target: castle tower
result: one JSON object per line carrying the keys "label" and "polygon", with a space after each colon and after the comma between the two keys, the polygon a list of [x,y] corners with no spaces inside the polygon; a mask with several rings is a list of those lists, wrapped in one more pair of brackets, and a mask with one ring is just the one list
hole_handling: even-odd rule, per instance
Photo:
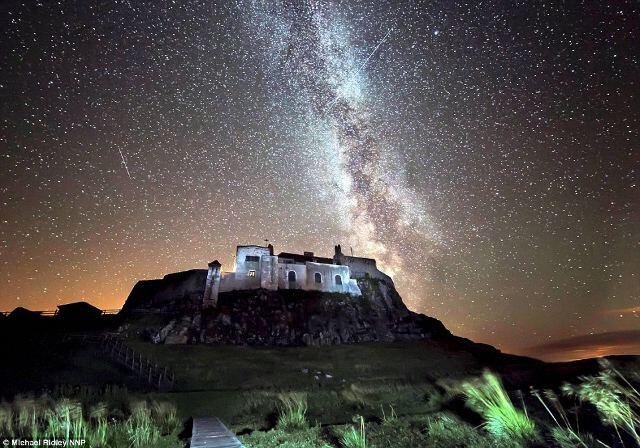
{"label": "castle tower", "polygon": [[333,259],[335,264],[340,265],[344,264],[344,256],[342,253],[340,244],[334,246],[335,253]]}
{"label": "castle tower", "polygon": [[204,308],[214,308],[217,304],[221,275],[221,265],[216,259],[214,261],[208,264],[208,270],[202,306]]}

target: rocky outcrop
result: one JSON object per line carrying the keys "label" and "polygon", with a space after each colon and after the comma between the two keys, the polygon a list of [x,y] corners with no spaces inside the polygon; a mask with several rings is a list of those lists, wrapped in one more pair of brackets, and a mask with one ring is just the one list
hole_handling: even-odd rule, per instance
{"label": "rocky outcrop", "polygon": [[181,343],[234,344],[245,345],[329,345],[347,343],[452,338],[451,334],[440,321],[408,310],[391,282],[365,277],[357,282],[363,293],[362,298],[343,294],[296,290],[267,291],[263,289],[220,293],[216,310],[207,310],[190,313],[182,313],[152,335],[153,342],[170,344]]}

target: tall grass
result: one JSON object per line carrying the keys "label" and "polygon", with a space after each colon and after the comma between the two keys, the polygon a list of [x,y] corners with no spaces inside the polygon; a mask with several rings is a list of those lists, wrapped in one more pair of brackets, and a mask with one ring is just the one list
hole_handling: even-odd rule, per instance
{"label": "tall grass", "polygon": [[177,429],[179,422],[177,416],[177,410],[174,404],[167,402],[151,401],[151,410],[154,421],[159,425],[161,434],[167,434],[171,433]]}
{"label": "tall grass", "polygon": [[382,418],[382,422],[385,424],[391,424],[397,422],[398,418],[398,417],[393,406],[394,405],[389,405],[390,410],[388,414],[386,413],[383,405],[381,403]]}
{"label": "tall grass", "polygon": [[498,439],[520,444],[535,440],[538,436],[534,422],[526,414],[515,407],[498,377],[486,370],[481,378],[462,383],[461,389],[465,396],[467,406],[482,416],[485,421],[483,425],[488,432]]}
{"label": "tall grass", "polygon": [[91,407],[89,415],[94,430],[89,433],[89,446],[98,448],[102,448],[108,446],[108,435],[109,427],[107,417],[108,419],[108,408],[105,402],[99,402]]}
{"label": "tall grass", "polygon": [[[106,402],[100,401],[88,407],[87,413],[83,411],[83,405],[79,400],[63,397],[56,399],[44,395],[37,400],[30,396],[17,396],[13,403],[0,402],[0,436],[26,440],[54,439],[63,441],[77,439],[87,440],[87,446],[99,448],[114,446],[130,446],[134,448],[156,447],[163,435],[175,434],[179,423],[175,406],[164,402],[153,402],[149,404],[145,401],[127,404],[130,414],[117,419],[112,417],[113,411]],[[84,394],[84,398],[93,399],[97,396]]]}
{"label": "tall grass", "polygon": [[366,441],[365,424],[363,416],[358,416],[357,419],[359,426],[357,429],[353,426],[351,426],[344,431],[341,435],[340,442],[343,448],[366,448]]}
{"label": "tall grass", "polygon": [[14,437],[13,426],[13,421],[14,417],[13,410],[10,404],[4,401],[0,402],[0,436],[7,437]]}
{"label": "tall grass", "polygon": [[557,396],[553,391],[547,390],[542,394],[536,390],[532,390],[532,395],[538,399],[555,424],[551,429],[551,437],[560,448],[572,448],[577,447],[588,448],[591,444],[591,437],[580,433],[579,429],[575,429],[571,423],[568,415]]}
{"label": "tall grass", "polygon": [[583,402],[587,402],[594,406],[598,413],[600,419],[605,425],[612,426],[623,444],[620,431],[626,432],[635,442],[640,447],[640,393],[608,360],[601,360],[602,369],[598,375],[581,377],[581,381],[578,385],[564,384],[562,390],[567,396],[574,397]]}
{"label": "tall grass", "polygon": [[279,394],[278,397],[280,402],[278,406],[279,414],[277,422],[277,426],[282,429],[289,430],[303,429],[308,427],[308,423],[306,417],[308,407],[307,404],[307,396],[303,393],[291,392]]}
{"label": "tall grass", "polygon": [[128,438],[132,447],[137,448],[155,445],[160,437],[160,429],[155,423],[152,418],[151,411],[145,402],[137,402],[132,407],[132,412],[131,416],[126,423],[126,430]]}

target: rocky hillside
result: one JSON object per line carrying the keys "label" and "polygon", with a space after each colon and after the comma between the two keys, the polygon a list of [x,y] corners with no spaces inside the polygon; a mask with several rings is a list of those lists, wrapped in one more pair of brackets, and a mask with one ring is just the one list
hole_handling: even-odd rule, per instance
{"label": "rocky hillside", "polygon": [[396,291],[380,280],[369,279],[359,282],[364,296],[358,297],[342,294],[295,290],[270,291],[264,290],[238,291],[220,294],[217,309],[210,312],[185,314],[173,320],[155,335],[156,342],[175,343],[199,342],[212,343],[260,345],[326,345],[361,342],[402,340],[446,337],[451,334],[438,320],[410,312],[405,306]]}
{"label": "rocky hillside", "polygon": [[[261,290],[234,291],[219,294],[217,309],[208,310],[190,310],[178,303],[171,306],[166,300],[156,310],[165,317],[163,323],[145,327],[145,332],[155,343],[176,344],[221,344],[291,346],[300,345],[329,345],[365,342],[387,342],[428,339],[472,346],[474,350],[490,356],[500,354],[495,348],[453,336],[439,320],[408,310],[390,280],[363,278],[357,281],[363,295],[356,297],[345,294],[295,290],[281,290],[275,291]],[[128,313],[135,315],[136,307],[129,304],[123,309]],[[147,312],[152,311],[148,303],[138,309]],[[140,296],[135,300],[140,304]]]}

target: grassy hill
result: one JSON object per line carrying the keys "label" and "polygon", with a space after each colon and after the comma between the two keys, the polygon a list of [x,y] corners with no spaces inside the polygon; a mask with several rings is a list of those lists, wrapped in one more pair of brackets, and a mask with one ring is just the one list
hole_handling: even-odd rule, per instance
{"label": "grassy hill", "polygon": [[[395,446],[495,446],[487,431],[475,428],[483,422],[481,414],[464,406],[464,399],[452,392],[452,387],[470,379],[478,378],[486,368],[500,375],[514,403],[526,409],[539,428],[546,428],[551,418],[528,389],[532,386],[539,390],[550,389],[560,393],[559,386],[565,381],[576,381],[579,375],[595,375],[600,369],[596,361],[559,364],[548,364],[526,358],[504,355],[460,339],[306,347],[268,347],[152,344],[140,330],[165,318],[150,316],[129,324],[128,346],[175,372],[176,384],[171,391],[155,391],[108,357],[96,340],[100,333],[116,331],[123,322],[113,322],[90,328],[70,328],[53,325],[50,321],[30,325],[29,329],[1,331],[0,355],[4,362],[0,370],[0,395],[9,400],[17,393],[51,391],[62,386],[72,391],[77,386],[99,390],[108,384],[126,387],[127,400],[142,399],[176,404],[179,421],[187,422],[190,417],[217,415],[241,436],[248,447],[307,447],[320,446],[353,448],[341,439],[347,431],[359,431],[360,417],[370,447]],[[282,426],[283,400],[300,396],[305,408],[303,428]],[[599,439],[616,446],[615,432],[595,418],[595,407],[587,405],[583,424],[589,423]],[[622,357],[614,360],[616,366],[635,382],[640,363],[636,357]],[[547,431],[537,446],[552,446]]]}

